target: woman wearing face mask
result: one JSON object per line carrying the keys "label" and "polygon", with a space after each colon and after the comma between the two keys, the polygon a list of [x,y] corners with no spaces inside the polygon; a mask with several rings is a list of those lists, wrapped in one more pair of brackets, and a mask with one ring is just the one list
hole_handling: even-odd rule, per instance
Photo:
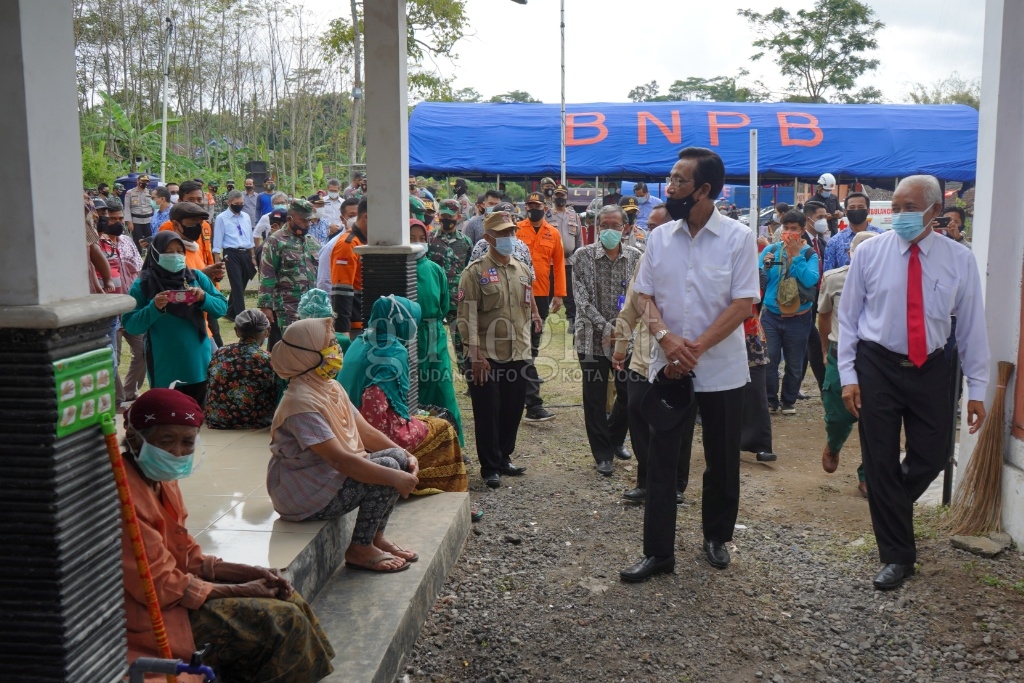
{"label": "woman wearing face mask", "polygon": [[[377,300],[373,306],[367,330],[353,342],[345,357],[345,362],[338,379],[354,405],[370,425],[416,456],[420,464],[418,493],[435,493],[440,491],[463,492],[468,490],[466,472],[456,429],[450,422],[440,417],[412,415],[406,401],[411,375],[407,345],[424,329],[430,331],[433,326],[429,321],[423,324],[420,305],[401,297],[389,296]],[[425,381],[421,367],[419,400],[422,407],[434,405],[424,394],[431,381]],[[432,269],[437,268],[435,264],[425,261]],[[450,395],[454,402],[454,389]],[[444,350],[447,357],[446,340]]]}
{"label": "woman wearing face mask", "polygon": [[269,334],[270,322],[260,310],[245,309],[235,317],[234,328],[239,342],[221,347],[214,354],[208,369],[208,396],[205,412],[208,426],[214,429],[263,429],[271,424],[280,393],[277,378],[271,366],[270,356],[262,347]]}
{"label": "woman wearing face mask", "polygon": [[407,497],[418,484],[419,460],[370,425],[357,411],[336,378],[343,365],[331,318],[302,319],[290,325],[272,351],[273,370],[289,383],[271,425],[271,458],[267,474],[267,488],[275,509],[285,521],[313,521],[333,519],[359,509],[351,542],[344,555],[349,568],[388,573],[406,570],[419,556],[384,537],[384,530],[399,495]]}
{"label": "woman wearing face mask", "polygon": [[[177,481],[191,474],[203,417],[202,409],[191,397],[175,391],[157,388],[144,393],[125,415],[126,438],[123,444],[126,474],[163,617],[173,657],[188,659],[200,643],[230,643],[212,650],[203,659],[223,680],[301,683],[319,680],[331,672],[334,652],[313,611],[278,570],[229,562],[204,553],[185,527],[187,512]],[[122,533],[122,553],[129,660],[159,656],[128,531]]]}
{"label": "woman wearing face mask", "polygon": [[201,406],[205,404],[207,373],[212,351],[204,314],[219,318],[227,311],[227,301],[204,273],[185,267],[185,244],[177,232],[161,231],[153,238],[140,276],[128,293],[137,300],[135,309],[123,316],[124,330],[130,334],[145,334],[149,382],[151,387],[170,387],[174,382],[176,389],[192,396]]}

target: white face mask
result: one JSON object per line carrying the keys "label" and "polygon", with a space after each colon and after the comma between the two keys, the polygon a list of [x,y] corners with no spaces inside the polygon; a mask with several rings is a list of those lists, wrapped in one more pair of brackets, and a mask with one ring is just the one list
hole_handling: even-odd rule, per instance
{"label": "white face mask", "polygon": [[828,224],[827,219],[822,218],[815,221],[813,225],[815,232],[822,234],[828,231]]}
{"label": "white face mask", "polygon": [[171,194],[170,197],[170,201],[172,204],[177,203],[179,199],[179,195],[177,194]]}
{"label": "white face mask", "polygon": [[336,199],[339,197],[339,193],[336,191],[330,191],[329,190],[328,195],[331,199]]}

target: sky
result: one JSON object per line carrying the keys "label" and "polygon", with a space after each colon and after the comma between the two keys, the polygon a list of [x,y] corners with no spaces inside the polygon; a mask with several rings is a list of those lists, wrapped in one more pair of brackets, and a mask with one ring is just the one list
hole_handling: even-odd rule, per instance
{"label": "sky", "polygon": [[[769,54],[752,63],[754,32],[736,10],[749,8],[764,14],[779,5],[791,11],[812,6],[811,0],[714,0],[702,3],[691,0],[565,0],[566,42],[566,102],[625,102],[632,87],[656,79],[664,94],[673,80],[697,77],[732,76],[745,67],[751,74],[739,83],[761,79],[776,91],[786,86]],[[440,59],[435,65],[445,76],[455,76],[455,88],[472,87],[486,97],[515,90],[524,90],[543,102],[556,103],[560,98],[559,0],[529,0],[526,6],[507,0],[466,0],[471,33],[456,45],[457,60]],[[957,71],[964,78],[981,78],[984,0],[866,0],[886,27],[877,34],[879,68],[858,80],[858,88],[871,85],[881,89],[887,102],[904,102],[914,83],[931,84]],[[348,3],[338,0],[304,0],[304,5],[326,19],[347,13]]]}

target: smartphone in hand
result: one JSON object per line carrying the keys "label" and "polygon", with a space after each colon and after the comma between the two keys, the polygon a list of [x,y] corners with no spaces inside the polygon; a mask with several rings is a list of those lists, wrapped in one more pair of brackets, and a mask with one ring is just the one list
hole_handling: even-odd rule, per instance
{"label": "smartphone in hand", "polygon": [[195,303],[197,299],[196,294],[191,290],[172,290],[168,292],[168,303],[183,303],[189,305]]}

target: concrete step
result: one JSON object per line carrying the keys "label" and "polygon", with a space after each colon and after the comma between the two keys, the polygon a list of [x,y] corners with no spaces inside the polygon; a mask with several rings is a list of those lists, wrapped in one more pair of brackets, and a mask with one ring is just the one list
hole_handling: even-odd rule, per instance
{"label": "concrete step", "polygon": [[329,579],[312,605],[336,652],[333,674],[324,680],[333,683],[391,683],[400,670],[403,660],[414,644],[421,628],[464,544],[471,527],[469,494],[463,493],[445,493],[401,502],[392,515],[387,528],[387,537],[398,544],[416,551],[420,558],[410,569],[396,574],[379,574],[348,569],[342,565]]}

